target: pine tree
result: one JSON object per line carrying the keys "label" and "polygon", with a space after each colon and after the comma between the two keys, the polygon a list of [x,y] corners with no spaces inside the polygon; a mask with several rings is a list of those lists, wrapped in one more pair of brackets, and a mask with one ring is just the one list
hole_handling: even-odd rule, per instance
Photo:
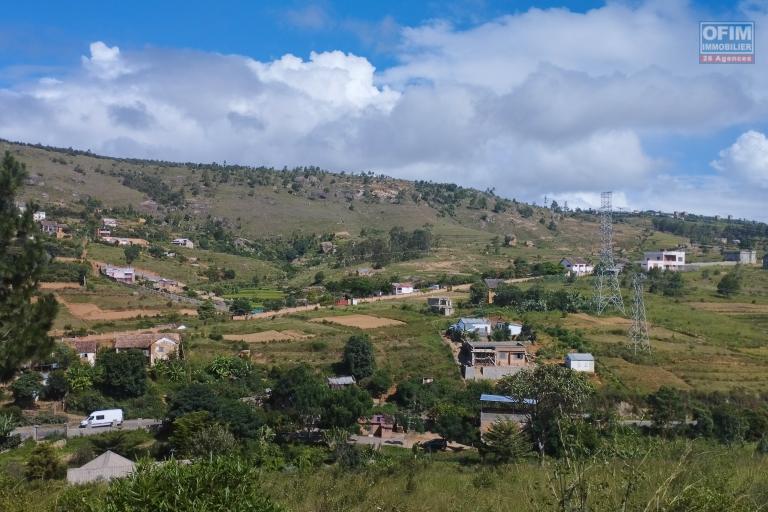
{"label": "pine tree", "polygon": [[25,166],[17,161],[6,151],[0,167],[0,381],[7,381],[12,378],[20,366],[31,359],[48,356],[53,348],[53,340],[48,335],[57,311],[57,302],[51,294],[40,294],[38,288],[39,278],[48,258],[43,248],[41,232],[36,227],[31,206],[22,214],[16,204],[16,196],[26,175]]}

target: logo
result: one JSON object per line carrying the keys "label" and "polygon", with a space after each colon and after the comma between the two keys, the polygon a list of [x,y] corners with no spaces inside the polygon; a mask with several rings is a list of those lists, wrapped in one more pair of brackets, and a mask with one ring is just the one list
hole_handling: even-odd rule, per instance
{"label": "logo", "polygon": [[699,63],[754,63],[754,22],[700,22],[700,46]]}

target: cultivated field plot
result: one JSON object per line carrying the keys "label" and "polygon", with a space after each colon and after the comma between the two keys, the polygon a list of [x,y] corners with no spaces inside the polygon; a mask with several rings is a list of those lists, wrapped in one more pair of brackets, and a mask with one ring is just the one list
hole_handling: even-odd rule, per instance
{"label": "cultivated field plot", "polygon": [[317,318],[310,321],[315,322],[328,322],[350,327],[354,327],[362,329],[375,329],[388,326],[392,326],[407,325],[403,322],[392,319],[360,314],[355,314],[351,315],[337,316]]}
{"label": "cultivated field plot", "polygon": [[54,290],[77,289],[81,289],[81,285],[79,283],[71,282],[44,282],[40,283],[40,290]]}
{"label": "cultivated field plot", "polygon": [[244,341],[248,343],[267,343],[277,341],[292,341],[309,339],[313,337],[313,335],[304,333],[299,331],[291,330],[280,331],[274,330],[267,330],[269,331],[241,334],[228,334],[224,335],[224,339],[232,341]]}
{"label": "cultivated field plot", "polygon": [[709,312],[726,314],[731,315],[756,314],[768,314],[768,305],[764,304],[741,303],[701,302],[690,302],[686,304],[696,309]]}

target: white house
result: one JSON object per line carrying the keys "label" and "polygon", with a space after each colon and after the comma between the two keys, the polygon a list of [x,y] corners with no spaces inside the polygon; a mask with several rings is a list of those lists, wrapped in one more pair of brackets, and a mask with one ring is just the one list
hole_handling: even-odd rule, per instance
{"label": "white house", "polygon": [[413,283],[407,282],[401,283],[392,283],[392,294],[397,295],[409,294],[414,292],[414,287]]}
{"label": "white house", "polygon": [[661,250],[663,251],[645,252],[644,255],[644,260],[642,264],[643,269],[647,271],[657,268],[664,270],[668,270],[677,271],[682,269],[685,265],[685,251],[679,250]]}
{"label": "white house", "polygon": [[33,213],[33,219],[35,222],[39,222],[45,220],[46,218],[46,212],[44,211],[38,211]]}
{"label": "white house", "polygon": [[117,267],[108,265],[101,268],[102,273],[118,282],[129,284],[134,283],[136,277],[134,269],[131,267]]}
{"label": "white house", "polygon": [[560,265],[564,267],[568,273],[578,276],[591,275],[594,270],[594,266],[585,260],[578,258],[565,257],[560,261]]}
{"label": "white house", "polygon": [[458,322],[453,326],[458,330],[469,333],[473,332],[477,332],[478,334],[488,336],[492,330],[492,325],[491,321],[485,318],[460,318]]}
{"label": "white house", "polygon": [[574,371],[580,372],[593,373],[595,372],[594,363],[594,356],[590,353],[570,353],[565,356],[565,363],[566,367]]}
{"label": "white house", "polygon": [[174,245],[192,249],[194,248],[194,244],[190,239],[184,238],[177,238],[170,242]]}
{"label": "white house", "polygon": [[102,225],[103,227],[114,228],[118,227],[118,223],[116,219],[112,218],[108,218],[104,217],[103,219],[102,217]]}

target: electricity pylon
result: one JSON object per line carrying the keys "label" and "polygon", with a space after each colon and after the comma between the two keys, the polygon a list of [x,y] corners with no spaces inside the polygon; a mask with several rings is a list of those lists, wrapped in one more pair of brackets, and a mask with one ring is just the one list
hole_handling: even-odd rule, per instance
{"label": "electricity pylon", "polygon": [[651,351],[646,315],[646,309],[644,304],[643,287],[643,282],[647,277],[641,273],[635,273],[632,277],[633,298],[632,307],[632,312],[633,322],[629,332],[630,343],[636,354],[638,350]]}
{"label": "electricity pylon", "polygon": [[607,307],[612,306],[624,316],[625,310],[618,278],[619,270],[615,263],[613,251],[612,206],[612,192],[601,192],[600,225],[601,242],[600,261],[596,270],[595,287],[595,305],[597,314],[601,316]]}

